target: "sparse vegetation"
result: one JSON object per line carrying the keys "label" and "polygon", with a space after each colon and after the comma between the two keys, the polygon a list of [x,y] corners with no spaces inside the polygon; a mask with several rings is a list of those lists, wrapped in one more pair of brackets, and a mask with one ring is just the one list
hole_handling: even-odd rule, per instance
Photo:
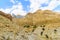
{"label": "sparse vegetation", "polygon": [[[25,39],[28,40],[29,39],[29,40],[34,40],[35,39],[39,40],[39,39],[42,40],[43,38],[47,40],[50,40],[49,37],[51,37],[52,39],[51,40],[53,40],[53,38],[52,37],[57,36],[56,38],[59,40],[60,40],[60,39],[57,38],[57,37],[59,37],[60,38],[60,32],[59,31],[60,30],[60,14],[56,14],[57,13],[53,14],[54,12],[51,11],[48,11],[46,10],[46,12],[45,11],[39,10],[37,12],[35,12],[32,14],[30,13],[24,17],[22,18],[12,18],[12,17],[10,17],[11,15],[9,16],[9,14],[7,16],[5,14],[3,15],[3,14],[0,15],[0,36],[1,36],[1,40],[5,40],[6,39],[6,40],[25,40]],[[58,28],[53,30],[53,28]],[[57,34],[55,35],[55,33]],[[11,39],[10,37],[12,37]],[[48,30],[48,29],[50,29]],[[57,30],[57,29],[59,29]],[[54,34],[52,35],[52,34]],[[41,37],[39,38],[39,37]],[[4,15],[5,15],[5,16]],[[13,19],[13,20],[12,20]],[[47,34],[46,34],[47,33]],[[59,36],[58,36],[59,35]],[[28,39],[27,39],[28,38]],[[40,39],[41,38],[41,39]]]}
{"label": "sparse vegetation", "polygon": [[43,32],[45,29],[46,28],[42,28]]}
{"label": "sparse vegetation", "polygon": [[0,36],[4,39],[6,38],[4,36]]}
{"label": "sparse vegetation", "polygon": [[11,40],[9,37],[5,40]]}
{"label": "sparse vegetation", "polygon": [[32,32],[34,32],[34,30],[38,27],[35,25],[33,25],[33,29]]}
{"label": "sparse vegetation", "polygon": [[33,33],[35,29],[33,29],[32,31]]}
{"label": "sparse vegetation", "polygon": [[44,23],[43,25],[39,26],[41,27],[45,27]]}
{"label": "sparse vegetation", "polygon": [[55,29],[54,32],[55,33],[58,31]]}
{"label": "sparse vegetation", "polygon": [[7,24],[4,26],[9,27],[9,25]]}
{"label": "sparse vegetation", "polygon": [[48,35],[45,35],[47,39],[48,37],[49,39]]}
{"label": "sparse vegetation", "polygon": [[41,33],[41,37],[43,34],[43,30]]}
{"label": "sparse vegetation", "polygon": [[33,25],[33,28],[37,28],[37,26],[35,25]]}
{"label": "sparse vegetation", "polygon": [[24,27],[29,28],[31,26],[27,25],[24,25]]}

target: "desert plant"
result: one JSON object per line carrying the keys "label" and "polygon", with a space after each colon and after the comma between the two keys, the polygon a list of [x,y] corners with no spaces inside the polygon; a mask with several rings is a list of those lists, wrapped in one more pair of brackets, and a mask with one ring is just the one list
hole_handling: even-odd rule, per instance
{"label": "desert plant", "polygon": [[12,39],[8,37],[6,40],[10,40]]}
{"label": "desert plant", "polygon": [[44,23],[43,25],[39,26],[41,27],[45,27]]}
{"label": "desert plant", "polygon": [[24,25],[24,27],[29,28],[31,26],[27,25]]}
{"label": "desert plant", "polygon": [[38,26],[34,25],[33,28],[36,28]]}

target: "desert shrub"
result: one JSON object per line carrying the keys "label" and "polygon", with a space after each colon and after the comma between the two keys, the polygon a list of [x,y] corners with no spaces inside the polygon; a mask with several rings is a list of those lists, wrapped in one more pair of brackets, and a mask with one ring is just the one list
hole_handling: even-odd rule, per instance
{"label": "desert shrub", "polygon": [[24,27],[29,28],[31,26],[27,25],[24,25]]}
{"label": "desert shrub", "polygon": [[12,39],[8,37],[6,40],[10,40]]}
{"label": "desert shrub", "polygon": [[38,26],[34,25],[33,28],[36,28]]}
{"label": "desert shrub", "polygon": [[33,29],[32,31],[33,33],[35,29]]}
{"label": "desert shrub", "polygon": [[32,32],[34,32],[37,27],[36,25],[33,25],[33,29]]}
{"label": "desert shrub", "polygon": [[58,31],[55,29],[54,32],[55,33]]}
{"label": "desert shrub", "polygon": [[40,27],[45,27],[45,25],[41,25]]}

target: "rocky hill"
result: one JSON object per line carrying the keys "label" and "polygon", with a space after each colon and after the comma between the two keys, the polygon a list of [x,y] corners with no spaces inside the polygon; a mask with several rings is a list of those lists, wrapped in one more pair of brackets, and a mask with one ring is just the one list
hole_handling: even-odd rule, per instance
{"label": "rocky hill", "polygon": [[[60,40],[60,14],[56,12],[54,12],[50,10],[37,10],[36,12],[32,13],[28,13],[24,18],[16,19],[16,23],[19,25],[24,27],[23,31],[24,30],[23,34],[24,32],[27,33],[22,35],[24,35],[24,36],[23,40],[56,40]],[[25,38],[26,39],[24,39],[24,38]]]}
{"label": "rocky hill", "polygon": [[12,22],[12,16],[9,14],[3,13],[5,12],[0,11],[0,15],[1,15],[11,20]]}
{"label": "rocky hill", "polygon": [[[9,14],[5,14],[5,13],[0,11],[0,40],[14,40],[15,37],[14,37],[16,33],[20,30],[19,27],[22,28],[19,26],[15,24],[17,23],[13,23],[12,20],[12,16]],[[11,37],[12,37],[12,38],[11,39]]]}
{"label": "rocky hill", "polygon": [[33,25],[38,25],[43,24],[56,23],[60,21],[60,15],[59,17],[60,14],[54,12],[49,10],[42,10],[44,11],[40,10],[37,10],[33,15]]}
{"label": "rocky hill", "polygon": [[[37,10],[36,12],[32,13],[28,13],[25,17],[17,19],[17,24],[22,25],[26,24],[29,25],[38,25],[45,24],[54,23],[58,23],[60,20],[60,14],[56,12],[54,12],[50,10]],[[18,22],[19,22],[19,23],[18,24]]]}
{"label": "rocky hill", "polygon": [[5,13],[0,11],[0,40],[60,40],[60,14],[56,12],[54,12],[50,10],[37,10],[36,12],[32,13],[28,13],[25,17],[21,18],[15,18],[10,15],[11,14],[7,14]]}

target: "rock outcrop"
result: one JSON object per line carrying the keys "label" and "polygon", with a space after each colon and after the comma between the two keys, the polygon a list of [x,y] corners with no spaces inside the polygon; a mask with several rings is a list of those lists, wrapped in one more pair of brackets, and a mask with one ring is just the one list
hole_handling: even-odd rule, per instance
{"label": "rock outcrop", "polygon": [[11,20],[12,22],[12,16],[9,14],[3,13],[5,12],[0,11],[0,15],[1,15]]}

